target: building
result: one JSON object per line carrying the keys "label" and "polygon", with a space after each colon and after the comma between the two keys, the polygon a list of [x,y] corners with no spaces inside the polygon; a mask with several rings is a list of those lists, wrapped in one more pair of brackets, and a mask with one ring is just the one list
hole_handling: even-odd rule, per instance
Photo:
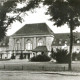
{"label": "building", "polygon": [[53,31],[48,27],[46,23],[37,23],[33,24],[27,24],[25,25],[15,33],[11,36],[10,35],[9,44],[9,48],[10,52],[15,53],[13,54],[17,57],[15,58],[19,58],[20,54],[22,53],[24,56],[24,58],[28,58],[28,59],[35,55],[37,55],[43,53],[47,54],[48,55],[50,53],[51,49],[52,42],[54,37],[53,35],[54,35]]}
{"label": "building", "polygon": [[0,42],[0,59],[5,59],[9,58],[9,52],[8,54],[9,46],[9,36],[5,36],[7,37],[3,37],[5,38],[1,40],[3,41]]}
{"label": "building", "polygon": [[[69,52],[70,40],[70,34],[68,33],[57,33],[59,34],[54,34],[54,40],[52,44],[53,51],[54,49],[55,51],[57,47],[59,50],[59,48],[63,49],[67,49]],[[73,47],[72,52],[80,52],[80,33],[73,33]]]}
{"label": "building", "polygon": [[4,3],[8,1],[6,0],[0,0],[0,4],[2,7]]}

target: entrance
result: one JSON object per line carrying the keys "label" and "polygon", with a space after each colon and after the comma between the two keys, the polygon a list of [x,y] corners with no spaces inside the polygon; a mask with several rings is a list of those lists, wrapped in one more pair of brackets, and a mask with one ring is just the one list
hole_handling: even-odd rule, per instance
{"label": "entrance", "polygon": [[24,55],[24,59],[30,59],[30,53],[25,53]]}
{"label": "entrance", "polygon": [[30,59],[30,53],[28,53],[28,59]]}

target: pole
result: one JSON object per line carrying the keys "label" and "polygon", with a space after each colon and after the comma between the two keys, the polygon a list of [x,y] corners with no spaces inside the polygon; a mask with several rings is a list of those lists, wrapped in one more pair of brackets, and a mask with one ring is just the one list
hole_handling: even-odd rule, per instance
{"label": "pole", "polygon": [[71,62],[72,64],[72,52],[73,40],[73,30],[71,25],[70,30],[70,48],[69,57],[69,61],[68,70],[71,71],[72,69]]}

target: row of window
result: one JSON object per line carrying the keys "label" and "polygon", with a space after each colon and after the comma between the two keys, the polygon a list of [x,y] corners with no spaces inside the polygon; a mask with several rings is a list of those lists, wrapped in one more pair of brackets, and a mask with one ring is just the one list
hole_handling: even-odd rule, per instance
{"label": "row of window", "polygon": [[0,43],[0,46],[5,46],[10,44],[8,43],[9,44],[4,43]]}
{"label": "row of window", "polygon": [[[80,43],[80,40],[77,40],[76,43]],[[62,41],[59,41],[59,44],[62,44]],[[67,41],[63,42],[66,44],[69,42]],[[57,41],[54,41],[54,45],[55,43]]]}
{"label": "row of window", "polygon": [[[32,42],[31,40],[27,40],[25,45],[25,49],[28,50],[32,50],[32,45],[33,47]],[[21,45],[20,41],[19,40],[16,42],[17,48],[17,50],[20,50],[22,46]],[[43,40],[41,39],[39,40],[38,41],[37,45],[40,46],[44,45],[43,44]]]}

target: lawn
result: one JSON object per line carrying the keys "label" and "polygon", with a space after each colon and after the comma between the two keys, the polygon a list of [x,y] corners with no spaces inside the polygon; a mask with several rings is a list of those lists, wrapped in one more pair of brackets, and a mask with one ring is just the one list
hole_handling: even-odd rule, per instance
{"label": "lawn", "polygon": [[[25,70],[38,71],[64,71],[68,70],[68,64],[60,64],[52,62],[30,62],[26,60],[9,60],[5,61],[0,61],[0,70]],[[80,62],[74,62],[76,63],[72,63],[72,70],[75,71],[80,71]]]}

